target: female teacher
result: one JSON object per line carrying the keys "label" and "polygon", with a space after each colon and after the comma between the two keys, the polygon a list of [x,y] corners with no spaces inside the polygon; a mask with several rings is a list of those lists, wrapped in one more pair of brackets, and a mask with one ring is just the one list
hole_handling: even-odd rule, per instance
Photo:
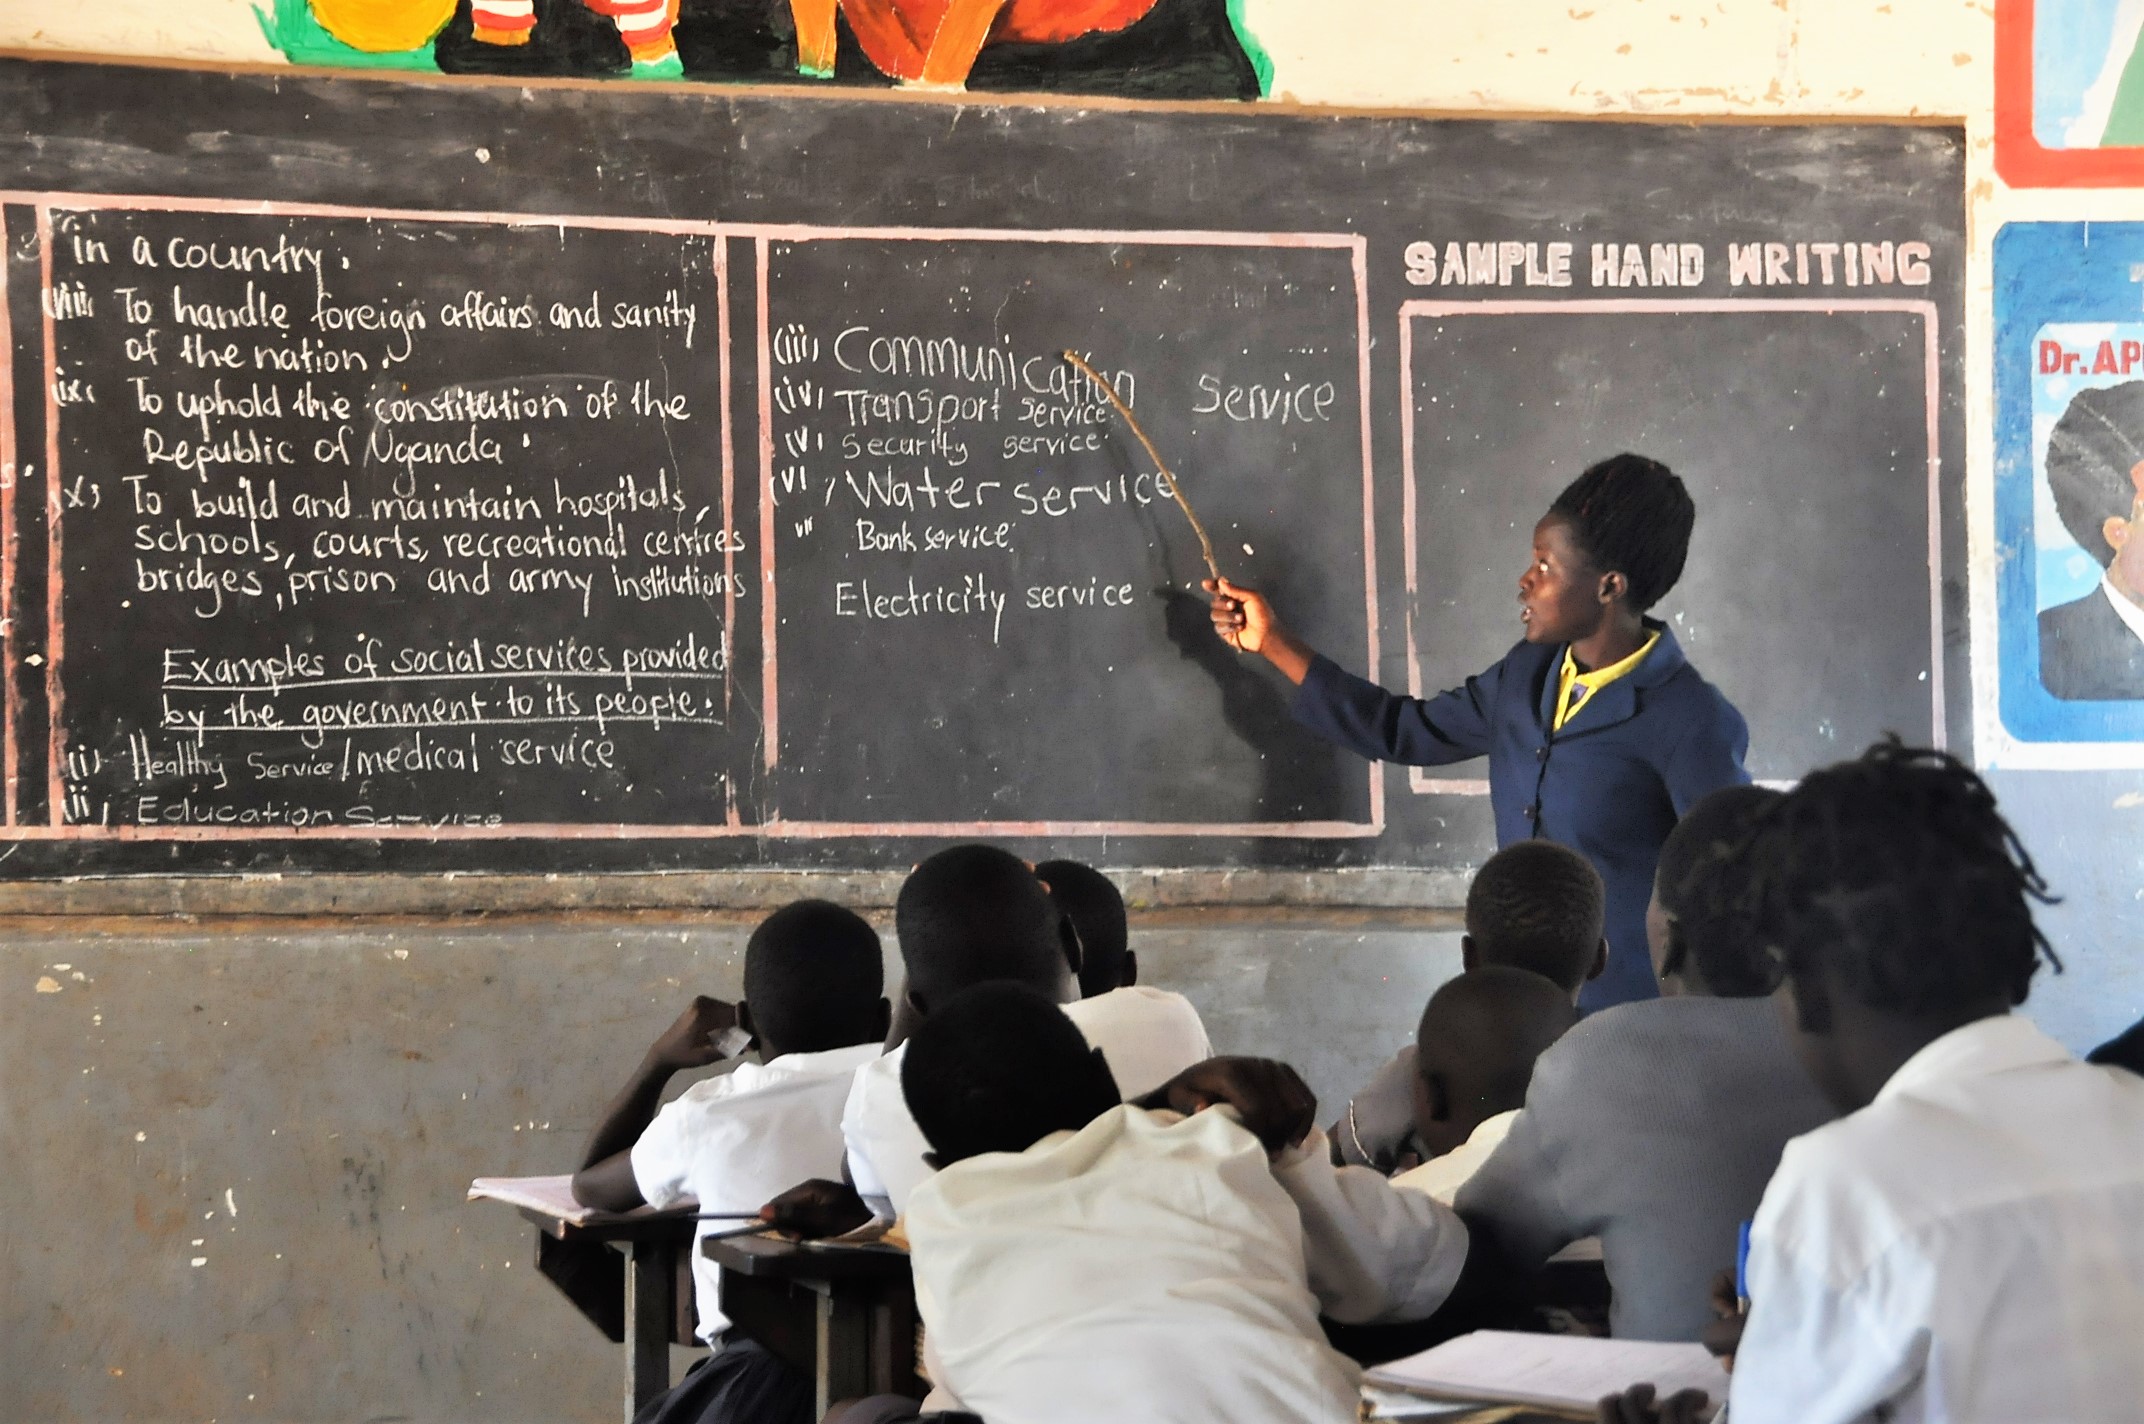
{"label": "female teacher", "polygon": [[1289,633],[1260,594],[1225,581],[1207,583],[1216,630],[1238,650],[1262,654],[1299,686],[1293,712],[1306,727],[1367,757],[1412,765],[1442,765],[1487,755],[1498,844],[1541,836],[1577,849],[1605,879],[1609,958],[1605,972],[1586,987],[1580,1003],[1589,1011],[1658,994],[1645,938],[1645,916],[1661,845],[1683,811],[1713,789],[1746,782],[1747,727],[1740,713],[1690,665],[1665,623],[1644,616],[1682,575],[1695,509],[1680,479],[1658,461],[1624,453],[1594,465],[1560,494],[1534,529],[1532,556],[1518,589],[1523,638],[1501,661],[1457,688],[1427,700],[1398,696],[1343,670]]}

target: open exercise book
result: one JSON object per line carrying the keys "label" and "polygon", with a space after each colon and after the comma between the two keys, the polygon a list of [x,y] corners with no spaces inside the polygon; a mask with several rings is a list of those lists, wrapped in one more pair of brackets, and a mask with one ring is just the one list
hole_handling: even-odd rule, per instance
{"label": "open exercise book", "polygon": [[[580,1205],[571,1194],[571,1175],[534,1177],[479,1177],[472,1182],[467,1195],[469,1200],[489,1199],[531,1209],[571,1225],[585,1225],[592,1221],[616,1220],[619,1215]],[[696,1204],[689,1199],[660,1214],[645,1206],[636,1209],[627,1216],[687,1215],[696,1210]]]}
{"label": "open exercise book", "polygon": [[1654,1383],[1663,1397],[1689,1387],[1706,1391],[1715,1409],[1727,1399],[1728,1375],[1702,1345],[1480,1330],[1366,1372],[1369,1384],[1433,1397],[1528,1405],[1590,1413],[1598,1399],[1639,1383]]}

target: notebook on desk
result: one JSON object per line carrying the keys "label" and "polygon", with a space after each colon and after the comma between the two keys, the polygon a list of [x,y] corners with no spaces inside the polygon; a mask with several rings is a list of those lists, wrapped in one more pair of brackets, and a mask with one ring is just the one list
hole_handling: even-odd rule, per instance
{"label": "notebook on desk", "polygon": [[690,1198],[661,1212],[645,1206],[624,1214],[607,1212],[580,1204],[572,1195],[570,1174],[551,1176],[515,1177],[480,1177],[471,1182],[467,1195],[468,1200],[494,1200],[535,1211],[573,1226],[583,1226],[591,1222],[655,1216],[686,1216],[698,1209]]}
{"label": "notebook on desk", "polygon": [[1479,1330],[1428,1350],[1369,1370],[1364,1378],[1373,1385],[1439,1398],[1527,1405],[1589,1413],[1599,1399],[1640,1383],[1655,1383],[1662,1397],[1690,1387],[1705,1391],[1715,1408],[1726,1400],[1729,1376],[1702,1345]]}

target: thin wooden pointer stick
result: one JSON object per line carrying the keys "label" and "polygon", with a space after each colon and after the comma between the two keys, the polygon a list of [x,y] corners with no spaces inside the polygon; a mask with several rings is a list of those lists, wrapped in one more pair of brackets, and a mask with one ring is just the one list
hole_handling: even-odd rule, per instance
{"label": "thin wooden pointer stick", "polygon": [[1222,580],[1213,545],[1201,520],[1180,490],[1177,480],[1130,410],[1107,379],[1075,351],[1065,350],[1062,356],[1095,384],[1141,443],[1158,473],[1165,489],[1186,515],[1200,543],[1205,564],[1216,585]]}

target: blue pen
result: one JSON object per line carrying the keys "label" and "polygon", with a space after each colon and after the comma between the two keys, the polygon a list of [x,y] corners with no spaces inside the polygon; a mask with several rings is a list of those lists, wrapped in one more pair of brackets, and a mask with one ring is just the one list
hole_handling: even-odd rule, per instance
{"label": "blue pen", "polygon": [[1752,1223],[1746,1220],[1739,1225],[1735,1278],[1735,1287],[1738,1306],[1742,1314],[1747,1315],[1750,1304],[1750,1294],[1748,1282],[1748,1262],[1751,1241]]}

